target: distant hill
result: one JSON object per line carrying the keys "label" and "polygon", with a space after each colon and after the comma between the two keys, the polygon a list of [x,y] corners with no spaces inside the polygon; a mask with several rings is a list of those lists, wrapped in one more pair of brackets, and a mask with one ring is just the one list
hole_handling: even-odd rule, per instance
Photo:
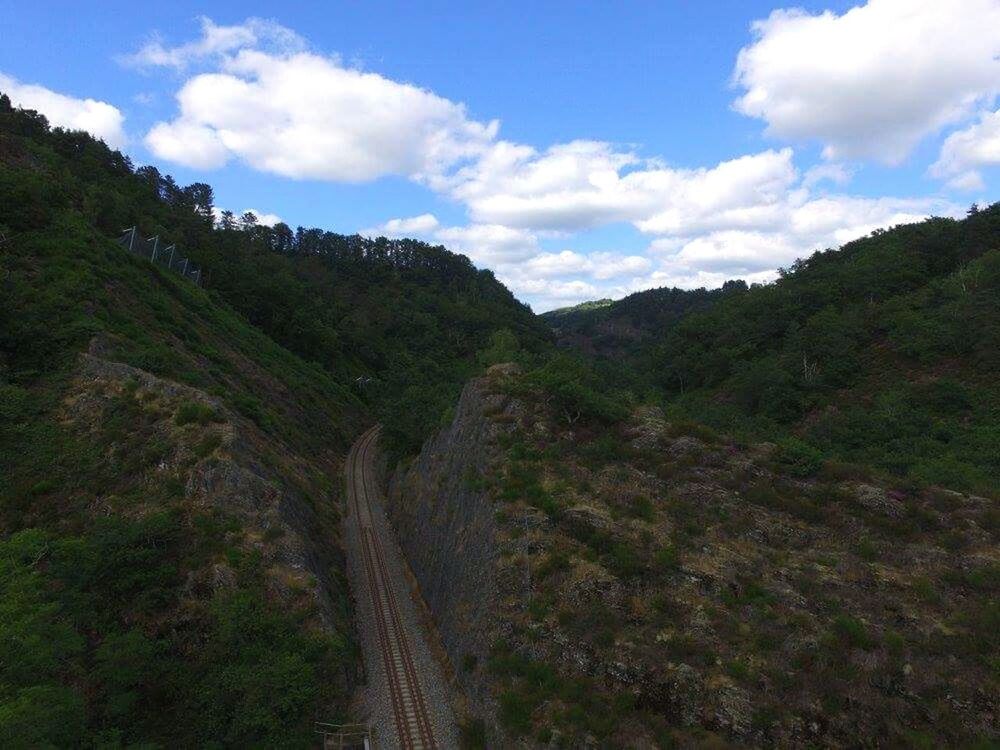
{"label": "distant hill", "polygon": [[603,299],[583,302],[576,305],[555,309],[541,314],[542,318],[553,322],[557,321],[564,322],[578,318],[586,317],[591,311],[600,309],[614,304],[614,300],[608,298]]}
{"label": "distant hill", "polygon": [[572,307],[562,308],[545,313],[540,316],[553,330],[560,346],[578,348],[590,354],[605,357],[618,357],[629,351],[635,351],[644,341],[661,334],[688,313],[706,309],[725,294],[745,291],[746,285],[742,282],[729,282],[723,290],[710,290],[701,289],[688,291],[675,288],[658,288],[635,293],[615,302],[608,299],[582,303]]}
{"label": "distant hill", "polygon": [[994,376],[1000,361],[1000,203],[984,208],[974,207],[965,219],[934,218],[920,223],[895,227],[795,262],[775,283],[751,286],[733,282],[716,291],[650,290],[595,309],[542,317],[554,328],[560,344],[592,355],[605,377],[638,393],[653,391],[671,414],[754,439],[795,439],[824,455],[884,469],[924,483],[988,492],[999,489],[1000,386]]}

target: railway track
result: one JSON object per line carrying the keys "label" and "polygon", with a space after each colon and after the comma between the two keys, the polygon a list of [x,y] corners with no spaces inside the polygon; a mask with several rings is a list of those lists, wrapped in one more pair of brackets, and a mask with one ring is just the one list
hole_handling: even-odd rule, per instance
{"label": "railway track", "polygon": [[381,543],[373,528],[370,498],[375,489],[374,479],[370,476],[368,458],[378,435],[378,427],[373,427],[353,445],[348,464],[350,471],[348,487],[358,529],[365,576],[373,606],[378,645],[386,675],[399,745],[404,750],[421,750],[437,748],[424,694],[414,662],[409,640],[401,618],[394,588]]}

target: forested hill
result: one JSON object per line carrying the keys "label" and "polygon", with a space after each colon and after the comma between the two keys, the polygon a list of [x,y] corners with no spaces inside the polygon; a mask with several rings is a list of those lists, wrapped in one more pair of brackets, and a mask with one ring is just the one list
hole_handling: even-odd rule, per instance
{"label": "forested hill", "polygon": [[[495,333],[508,344],[533,352],[546,346],[551,335],[540,321],[486,270],[477,270],[466,257],[414,240],[370,239],[311,229],[259,225],[251,214],[239,217],[223,211],[219,223],[213,219],[213,189],[202,182],[182,187],[152,166],[135,168],[127,157],[82,133],[50,129],[42,115],[12,109],[6,97],[0,97],[0,162],[4,167],[0,182],[0,230],[12,235],[52,228],[70,211],[97,236],[117,237],[125,227],[138,226],[144,237],[158,235],[203,268],[204,286],[214,298],[229,305],[281,345],[323,368],[340,383],[354,387],[359,378],[366,384],[358,394],[378,416],[405,415],[393,420],[387,436],[396,450],[411,451],[454,400],[462,383],[479,368],[478,351],[488,348]],[[171,359],[164,349],[161,366]]]}
{"label": "forested hill", "polygon": [[[936,218],[883,231],[794,263],[775,283],[751,286],[731,284],[719,292],[654,290],[581,315],[577,330],[600,329],[601,321],[640,320],[643,337],[627,349],[618,379],[636,389],[652,389],[675,418],[692,419],[747,438],[783,441],[814,461],[826,457],[868,465],[918,482],[995,493],[1000,475],[1000,390],[995,374],[1000,364],[1000,203],[984,208],[973,207],[965,219]],[[648,303],[652,311],[627,316],[621,312],[639,302]]]}
{"label": "forested hill", "polygon": [[718,290],[697,289],[688,291],[677,288],[658,288],[634,293],[616,301],[608,299],[582,303],[572,307],[556,309],[540,316],[554,331],[561,346],[577,347],[589,353],[605,357],[617,357],[628,351],[634,352],[652,337],[660,336],[686,314],[707,309],[717,300],[727,294],[746,290],[745,281],[730,281]]}

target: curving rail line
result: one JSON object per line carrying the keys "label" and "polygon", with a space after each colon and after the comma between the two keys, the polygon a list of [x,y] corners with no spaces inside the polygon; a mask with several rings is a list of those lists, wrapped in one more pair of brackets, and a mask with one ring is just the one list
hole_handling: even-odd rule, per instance
{"label": "curving rail line", "polygon": [[370,480],[368,458],[370,449],[378,437],[378,426],[367,431],[353,446],[349,460],[350,475],[348,485],[358,527],[366,580],[372,600],[378,643],[386,674],[400,748],[404,750],[421,750],[437,748],[423,692],[413,659],[407,634],[402,622],[392,582],[379,539],[372,527],[370,499],[374,483]]}

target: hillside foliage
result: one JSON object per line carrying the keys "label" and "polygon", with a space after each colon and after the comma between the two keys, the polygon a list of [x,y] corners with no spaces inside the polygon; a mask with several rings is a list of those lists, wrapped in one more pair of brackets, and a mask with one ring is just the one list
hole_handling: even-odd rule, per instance
{"label": "hillside foliage", "polygon": [[[704,423],[751,440],[797,441],[825,457],[871,466],[918,483],[985,492],[996,491],[1000,467],[1000,388],[994,375],[1000,361],[1000,203],[981,209],[975,206],[964,220],[938,218],[877,232],[837,249],[819,252],[784,269],[775,284],[729,284],[717,291],[650,290],[598,308],[545,316],[564,343],[590,352],[596,365],[610,378],[665,405],[670,415]],[[636,333],[622,345],[622,326]]]}
{"label": "hillside foliage", "polygon": [[396,452],[412,452],[453,402],[465,380],[477,371],[477,355],[497,330],[511,331],[525,350],[543,350],[550,337],[545,326],[487,270],[477,270],[467,258],[416,240],[374,239],[286,225],[264,226],[251,213],[238,217],[223,211],[216,222],[213,188],[202,182],[183,187],[151,165],[136,168],[127,157],[85,134],[49,128],[43,115],[13,109],[5,98],[0,101],[0,158],[7,167],[0,177],[0,230],[14,235],[51,228],[69,209],[98,234],[116,238],[126,227],[137,226],[145,236],[159,235],[203,268],[204,285],[212,298],[227,304],[280,345],[321,367],[367,402],[376,417],[406,415],[406,419],[386,419],[386,436]]}

